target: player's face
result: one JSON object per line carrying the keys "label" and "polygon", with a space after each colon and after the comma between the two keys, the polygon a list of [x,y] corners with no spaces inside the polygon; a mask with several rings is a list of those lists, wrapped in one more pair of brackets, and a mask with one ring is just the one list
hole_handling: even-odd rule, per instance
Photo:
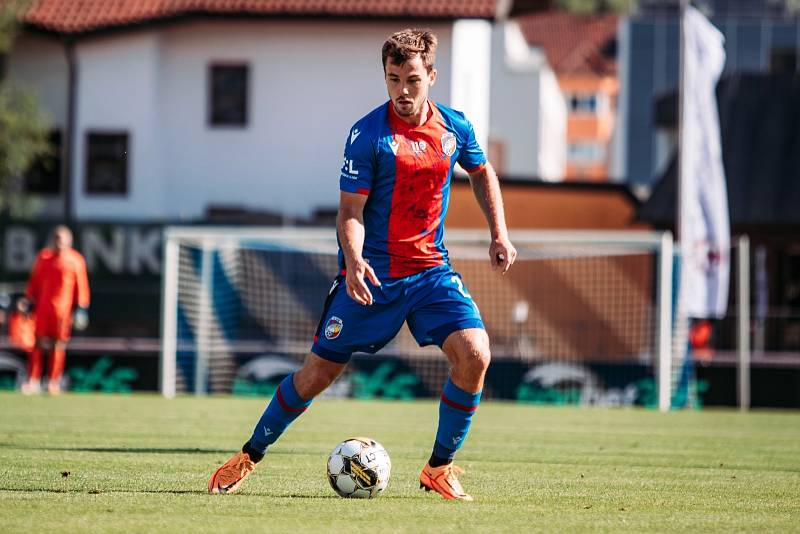
{"label": "player's face", "polygon": [[63,231],[57,231],[53,237],[53,243],[55,251],[59,253],[70,248],[72,245],[72,237],[69,232]]}
{"label": "player's face", "polygon": [[425,104],[427,100],[430,87],[436,82],[436,69],[426,70],[421,57],[418,55],[400,65],[394,64],[388,58],[385,67],[385,80],[390,98],[397,114],[401,117],[411,122],[419,118],[425,109]]}

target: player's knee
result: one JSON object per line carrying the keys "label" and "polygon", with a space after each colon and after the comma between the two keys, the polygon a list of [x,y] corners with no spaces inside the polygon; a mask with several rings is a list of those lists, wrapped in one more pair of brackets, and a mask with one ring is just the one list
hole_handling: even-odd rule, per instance
{"label": "player's knee", "polygon": [[474,339],[468,344],[466,352],[460,360],[465,369],[470,375],[477,376],[482,376],[488,368],[491,361],[491,355],[488,340],[485,336],[479,336]]}
{"label": "player's knee", "polygon": [[487,369],[491,361],[491,355],[489,339],[487,334],[484,330],[480,330],[476,335],[473,341],[473,349],[475,354],[476,364],[484,371]]}
{"label": "player's knee", "polygon": [[472,363],[473,370],[482,374],[485,373],[489,366],[491,361],[491,355],[487,345],[486,349],[482,348],[478,349],[474,354],[473,358],[471,359]]}

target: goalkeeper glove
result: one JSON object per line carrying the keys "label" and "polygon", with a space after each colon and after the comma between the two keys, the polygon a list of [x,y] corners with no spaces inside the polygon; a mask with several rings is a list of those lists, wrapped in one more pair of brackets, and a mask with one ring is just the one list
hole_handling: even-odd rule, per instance
{"label": "goalkeeper glove", "polygon": [[80,331],[85,330],[88,326],[89,322],[88,311],[86,308],[78,307],[74,314],[73,322],[75,329]]}

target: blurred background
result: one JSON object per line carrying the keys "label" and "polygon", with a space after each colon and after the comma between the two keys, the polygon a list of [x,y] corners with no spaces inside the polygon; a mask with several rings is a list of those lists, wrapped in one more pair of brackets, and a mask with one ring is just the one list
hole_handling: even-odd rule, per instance
{"label": "blurred background", "polygon": [[[729,302],[725,316],[710,318],[708,335],[694,337],[688,351],[679,315],[669,309],[678,291],[671,283],[665,300],[659,264],[659,231],[676,233],[681,60],[679,0],[466,0],[462,1],[234,0],[3,0],[0,19],[0,295],[7,307],[24,288],[31,265],[54,223],[68,223],[87,262],[93,295],[88,330],[75,337],[68,348],[67,374],[72,390],[132,391],[164,388],[163,340],[170,339],[177,391],[267,394],[306,352],[336,264],[331,253],[342,150],[353,122],[386,100],[379,50],[387,35],[406,27],[429,27],[439,35],[438,80],[431,98],[465,112],[501,179],[510,229],[525,233],[519,269],[508,281],[491,281],[474,262],[482,236],[457,239],[454,257],[485,316],[496,348],[487,396],[521,402],[654,406],[662,337],[672,337],[672,382],[677,389],[686,358],[692,360],[690,406],[737,404],[743,322],[745,326],[750,405],[800,408],[800,3],[796,0],[697,0],[691,3],[724,35],[725,64],[716,92],[731,234],[750,238],[743,264],[731,263]],[[382,357],[359,357],[333,394],[403,398],[433,395],[447,371],[440,356],[415,348],[403,333]],[[454,176],[447,229],[486,229],[465,175]],[[14,389],[25,377],[25,357],[4,337],[0,341],[0,388]],[[327,240],[311,229],[287,245],[278,234],[247,234],[248,228],[327,228]],[[198,233],[175,234],[175,257],[165,257],[166,227],[193,226]],[[672,313],[677,332],[659,330],[658,315]],[[656,240],[632,251],[629,240],[648,235]],[[736,285],[742,264],[746,266],[746,292]],[[201,236],[228,236],[207,248]],[[168,287],[162,276],[171,267],[176,283]],[[165,335],[165,312],[176,323]],[[292,248],[280,257],[273,243]]]}

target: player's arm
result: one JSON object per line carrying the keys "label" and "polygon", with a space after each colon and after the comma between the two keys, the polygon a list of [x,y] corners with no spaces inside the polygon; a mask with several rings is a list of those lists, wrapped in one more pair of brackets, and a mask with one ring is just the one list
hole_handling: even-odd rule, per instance
{"label": "player's arm", "polygon": [[492,269],[501,268],[504,275],[516,259],[517,251],[510,241],[508,235],[498,177],[490,163],[487,163],[476,171],[468,174],[475,197],[485,216],[489,225],[492,240],[489,249],[489,253]]}
{"label": "player's arm", "polygon": [[82,256],[76,254],[75,282],[73,300],[75,309],[74,314],[74,325],[77,330],[85,330],[88,326],[89,320],[88,313],[88,309],[90,301],[90,296],[88,278],[85,262]]}
{"label": "player's arm", "polygon": [[83,257],[77,256],[75,275],[76,279],[74,301],[79,308],[88,308],[90,303],[90,291],[86,265]]}
{"label": "player's arm", "polygon": [[365,233],[363,218],[363,210],[368,197],[363,194],[341,191],[339,209],[337,217],[337,229],[346,267],[346,289],[349,296],[358,303],[369,306],[373,301],[372,295],[364,280],[365,276],[376,286],[381,285],[374,271],[362,256]]}

